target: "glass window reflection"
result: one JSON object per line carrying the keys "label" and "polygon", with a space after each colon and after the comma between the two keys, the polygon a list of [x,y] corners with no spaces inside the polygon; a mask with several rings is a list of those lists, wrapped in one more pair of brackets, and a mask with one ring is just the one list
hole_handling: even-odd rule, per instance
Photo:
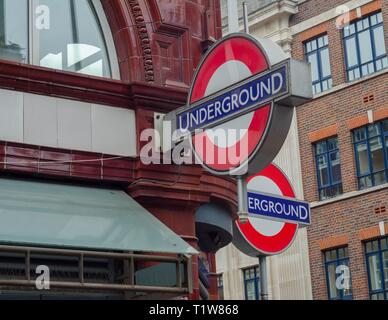
{"label": "glass window reflection", "polygon": [[319,196],[320,200],[324,200],[335,197],[343,193],[342,186],[342,181],[341,164],[340,155],[338,147],[338,140],[335,136],[335,138],[328,139],[315,144],[315,157],[317,172],[318,188]]}
{"label": "glass window reflection", "polygon": [[353,81],[370,74],[388,67],[388,61],[386,53],[386,49],[384,36],[382,16],[381,11],[351,24],[343,30],[345,50],[346,68],[347,69],[348,81]]}
{"label": "glass window reflection", "polygon": [[[25,63],[31,63],[40,66],[101,77],[111,77],[110,61],[103,33],[93,4],[91,0],[0,0],[0,58]],[[36,16],[36,21],[30,21],[29,16]]]}
{"label": "glass window reflection", "polygon": [[306,60],[311,63],[312,77],[312,81],[313,93],[317,94],[332,88],[332,79],[328,43],[328,37],[326,34],[305,43]]}
{"label": "glass window reflection", "polygon": [[29,63],[28,54],[28,0],[0,0],[0,59],[8,60],[23,63]]}

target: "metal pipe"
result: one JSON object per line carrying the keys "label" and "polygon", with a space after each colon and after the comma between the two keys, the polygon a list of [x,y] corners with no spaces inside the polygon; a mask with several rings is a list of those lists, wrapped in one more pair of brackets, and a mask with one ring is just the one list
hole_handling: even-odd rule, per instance
{"label": "metal pipe", "polygon": [[[185,288],[159,287],[132,285],[108,284],[92,283],[84,283],[84,284],[72,282],[58,282],[50,281],[50,288],[74,289],[97,290],[127,291],[140,292],[149,292],[172,293],[180,293],[185,294],[189,293],[189,289]],[[0,286],[4,286],[31,287],[35,288],[36,286],[35,281],[19,280],[0,280]]]}
{"label": "metal pipe", "polygon": [[238,7],[237,0],[229,0],[227,1],[228,9],[228,25],[229,33],[239,32],[239,26],[238,11]]}
{"label": "metal pipe", "polygon": [[82,254],[89,257],[114,258],[119,258],[126,259],[132,258],[136,260],[152,261],[157,262],[178,262],[182,260],[177,257],[173,257],[152,255],[125,253],[101,252],[88,251],[80,250],[58,249],[42,248],[26,247],[12,246],[0,246],[0,252],[26,252],[35,253],[48,254],[70,256],[78,256]]}
{"label": "metal pipe", "polygon": [[182,282],[181,267],[181,263],[176,263],[176,275],[177,287],[180,288],[182,287]]}
{"label": "metal pipe", "polygon": [[246,34],[249,34],[249,27],[248,14],[248,10],[247,3],[245,2],[243,2],[243,11],[244,25],[244,29]]}
{"label": "metal pipe", "polygon": [[83,285],[84,281],[84,256],[81,252],[79,259],[79,269],[80,281]]}
{"label": "metal pipe", "polygon": [[238,203],[238,214],[240,222],[244,224],[248,221],[247,197],[247,188],[244,176],[239,176],[235,179],[237,179],[237,183]]}
{"label": "metal pipe", "polygon": [[260,294],[261,300],[268,300],[269,296],[268,289],[268,283],[267,264],[267,257],[265,256],[260,256],[259,258],[260,278]]}
{"label": "metal pipe", "polygon": [[25,257],[26,264],[25,269],[27,280],[31,280],[31,275],[30,268],[31,270],[30,261],[30,251],[27,251],[26,254],[26,259]]}

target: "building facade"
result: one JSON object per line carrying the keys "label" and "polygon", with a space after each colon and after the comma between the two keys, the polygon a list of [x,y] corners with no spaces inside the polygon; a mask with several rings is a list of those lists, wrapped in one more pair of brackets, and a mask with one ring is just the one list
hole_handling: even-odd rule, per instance
{"label": "building facade", "polygon": [[295,58],[308,60],[312,63],[313,85],[315,96],[314,100],[300,107],[297,112],[304,195],[312,205],[312,225],[308,229],[310,260],[313,294],[314,299],[387,299],[388,279],[388,259],[386,234],[388,230],[387,217],[387,161],[388,73],[387,48],[388,40],[388,0],[367,1],[330,1],[310,0],[299,3],[299,12],[291,17],[292,54]]}
{"label": "building facade", "polygon": [[[0,5],[0,185],[1,190],[0,213],[1,224],[0,237],[0,298],[15,297],[43,298],[54,293],[55,297],[140,298],[144,297],[169,298],[180,296],[193,299],[218,297],[214,252],[225,243],[218,241],[210,250],[203,238],[209,235],[200,228],[207,224],[206,217],[198,220],[198,211],[222,215],[230,225],[236,211],[235,184],[231,179],[215,177],[204,172],[200,166],[146,165],[140,160],[140,151],[146,142],[140,139],[143,130],[153,128],[156,114],[164,114],[185,104],[191,79],[203,53],[221,36],[221,21],[219,1],[154,0],[76,0],[1,0]],[[44,292],[35,289],[36,270],[41,265],[50,267],[52,291]],[[200,261],[193,247],[202,252]]]}
{"label": "building facade", "polygon": [[[268,258],[269,290],[269,299],[278,300],[307,300],[312,299],[307,234],[306,228],[302,228],[298,232],[295,242],[285,253]],[[258,258],[249,257],[238,250],[231,244],[217,253],[217,270],[221,285],[219,290],[222,294],[224,299],[253,300],[258,300],[260,296],[259,287],[259,265]],[[251,35],[258,38],[268,38],[280,45],[286,54],[290,56],[292,43],[291,30],[289,24],[291,16],[298,12],[297,3],[292,1],[274,1],[246,1],[249,15],[249,27]],[[298,199],[303,199],[302,175],[299,157],[299,140],[297,128],[296,113],[291,129],[282,150],[274,161],[285,173],[289,178]],[[227,10],[226,1],[221,1],[222,9],[224,32],[227,33]],[[238,1],[241,31],[243,31],[242,18],[242,1]]]}

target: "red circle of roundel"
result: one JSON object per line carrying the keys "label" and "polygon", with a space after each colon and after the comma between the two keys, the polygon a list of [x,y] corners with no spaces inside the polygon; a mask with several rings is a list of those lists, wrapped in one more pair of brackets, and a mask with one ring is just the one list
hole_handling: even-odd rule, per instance
{"label": "red circle of roundel", "polygon": [[[264,54],[257,44],[251,40],[241,36],[234,36],[223,41],[210,52],[202,63],[201,67],[194,80],[189,100],[191,104],[205,97],[206,90],[213,75],[223,64],[229,61],[236,60],[245,64],[253,75],[269,69],[269,64]],[[237,168],[240,164],[232,163],[227,159],[222,159],[223,163],[218,163],[218,155],[228,154],[226,148],[224,148],[214,145],[205,132],[193,137],[193,145],[197,155],[207,167],[216,171],[227,171]],[[239,151],[241,142],[248,145],[247,159],[242,159],[242,163],[251,156],[262,139],[269,122],[271,111],[271,103],[255,111],[253,118],[249,126],[246,134],[232,146],[228,147]],[[211,163],[206,163],[206,150],[214,150]]]}
{"label": "red circle of roundel", "polygon": [[[298,225],[290,223],[285,223],[281,231],[277,234],[271,237],[266,236],[257,231],[250,222],[243,224],[238,221],[236,221],[237,226],[244,237],[250,244],[252,246],[261,252],[269,254],[276,254],[281,252],[288,248],[293,241],[297,233]],[[281,170],[274,165],[271,165],[258,174],[249,178],[247,182],[259,176],[263,176],[273,181],[278,186],[281,191],[283,196],[295,198],[295,194],[291,185],[287,178]]]}

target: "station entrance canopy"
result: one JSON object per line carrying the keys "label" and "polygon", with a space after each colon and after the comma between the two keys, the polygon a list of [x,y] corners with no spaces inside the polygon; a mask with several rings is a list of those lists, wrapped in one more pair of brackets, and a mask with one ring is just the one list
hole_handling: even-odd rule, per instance
{"label": "station entrance canopy", "polygon": [[[59,281],[52,281],[52,287],[109,290],[116,291],[186,293],[190,292],[191,267],[190,256],[198,252],[123,191],[61,184],[9,179],[0,179],[0,263],[2,254],[18,256],[25,265],[21,269],[26,277],[8,279],[0,273],[0,286],[36,286],[30,275],[36,272],[30,268],[39,261],[52,261],[54,256],[58,257],[67,256],[77,260],[70,280],[60,276],[60,270],[56,270]],[[144,270],[135,270],[139,262],[144,264],[148,262],[175,265],[175,281],[164,288],[162,283],[154,285],[148,281],[146,287],[136,282],[136,273],[141,272],[144,279]],[[87,269],[93,259],[100,261],[115,260],[110,266],[109,276],[103,281],[99,280],[95,284],[92,278],[88,280],[86,275]],[[70,265],[66,261],[67,269]]]}

